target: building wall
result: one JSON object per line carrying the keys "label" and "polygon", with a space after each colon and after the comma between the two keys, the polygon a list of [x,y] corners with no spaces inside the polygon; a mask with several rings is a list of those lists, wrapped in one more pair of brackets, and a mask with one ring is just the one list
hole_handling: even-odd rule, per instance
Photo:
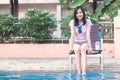
{"label": "building wall", "polygon": [[0,3],[0,13],[10,13],[9,6],[8,4],[4,5],[3,4],[1,5]]}
{"label": "building wall", "polygon": [[[56,15],[56,5],[58,4],[20,4],[19,7],[19,16],[20,18],[25,16],[24,15],[24,14],[26,10],[30,8],[34,8],[42,10],[46,10],[50,12],[51,14],[55,14]],[[4,4],[6,5],[0,5],[0,13],[10,13],[10,8],[8,4]],[[57,16],[55,16],[55,17],[56,17]]]}
{"label": "building wall", "polygon": [[120,49],[119,51],[120,47],[120,9],[118,10],[118,14],[114,19],[114,37],[115,49],[114,48],[115,52],[115,58],[116,58],[120,59]]}
{"label": "building wall", "polygon": [[[69,49],[69,44],[65,44],[61,43],[57,44],[53,43],[55,44],[0,44],[0,58],[67,58],[70,56],[68,55]],[[105,44],[103,45],[104,47],[104,57],[107,58],[113,58],[114,56],[114,44]]]}
{"label": "building wall", "polygon": [[[25,4],[28,3],[26,4],[30,3],[28,4],[39,3],[59,3],[59,0],[18,0],[20,4]],[[0,0],[0,4],[9,4],[9,0]]]}

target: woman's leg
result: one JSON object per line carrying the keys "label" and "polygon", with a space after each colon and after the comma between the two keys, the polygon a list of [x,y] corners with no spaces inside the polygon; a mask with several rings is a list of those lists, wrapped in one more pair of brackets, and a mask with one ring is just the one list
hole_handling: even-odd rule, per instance
{"label": "woman's leg", "polygon": [[76,66],[78,74],[82,73],[81,72],[81,68],[80,66],[81,60],[80,49],[80,45],[76,44],[74,44],[73,49],[75,53],[75,58]]}
{"label": "woman's leg", "polygon": [[86,51],[88,47],[88,45],[89,44],[85,43],[81,45],[81,57],[82,69],[82,74],[85,75],[86,73]]}

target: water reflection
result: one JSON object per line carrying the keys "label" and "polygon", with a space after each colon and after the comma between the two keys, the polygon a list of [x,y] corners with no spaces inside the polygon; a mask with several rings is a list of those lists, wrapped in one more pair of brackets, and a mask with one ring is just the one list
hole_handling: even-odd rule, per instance
{"label": "water reflection", "polygon": [[68,77],[68,80],[87,80],[86,77],[86,76],[79,75],[74,73],[69,73],[67,77]]}
{"label": "water reflection", "polygon": [[69,73],[68,76],[68,80],[101,80],[105,79],[104,74],[99,72],[98,73],[96,72],[89,72],[85,75],[84,76],[73,73]]}
{"label": "water reflection", "polygon": [[120,80],[120,73],[116,73],[115,75],[114,73],[114,76],[116,80]]}
{"label": "water reflection", "polygon": [[85,76],[77,75],[76,76],[76,80],[86,80],[86,76],[84,75]]}
{"label": "water reflection", "polygon": [[12,79],[17,80],[120,80],[120,73],[116,72],[117,73],[113,72],[87,72],[87,74],[85,76],[79,75],[75,72],[54,72],[56,73],[52,72],[54,73],[50,72],[31,72],[33,73],[29,72],[0,72],[0,80],[14,80]]}

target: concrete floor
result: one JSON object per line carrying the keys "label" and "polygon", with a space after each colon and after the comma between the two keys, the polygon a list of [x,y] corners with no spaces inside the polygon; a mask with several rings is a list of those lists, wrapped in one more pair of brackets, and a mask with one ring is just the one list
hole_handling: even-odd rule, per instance
{"label": "concrete floor", "polygon": [[[69,69],[69,62],[67,58],[52,58],[54,59],[50,58],[48,59],[38,58],[30,58],[24,59],[26,58],[22,59],[24,58],[0,58],[0,71],[68,71]],[[117,72],[120,72],[120,59],[109,58],[105,58],[104,61],[104,70],[102,71],[110,71],[115,72],[113,71]],[[101,71],[99,62],[99,58],[88,58],[87,61],[87,70],[90,71]],[[74,71],[76,70],[75,63],[72,69]]]}

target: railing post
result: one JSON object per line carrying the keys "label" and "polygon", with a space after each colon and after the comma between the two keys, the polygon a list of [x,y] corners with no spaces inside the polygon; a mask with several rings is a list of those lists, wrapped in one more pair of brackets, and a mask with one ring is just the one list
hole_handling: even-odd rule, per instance
{"label": "railing post", "polygon": [[120,10],[118,10],[118,17],[117,15],[114,19],[114,45],[115,49],[114,47],[115,51],[114,50],[115,53],[115,58],[120,58],[120,49],[119,51],[120,47]]}

